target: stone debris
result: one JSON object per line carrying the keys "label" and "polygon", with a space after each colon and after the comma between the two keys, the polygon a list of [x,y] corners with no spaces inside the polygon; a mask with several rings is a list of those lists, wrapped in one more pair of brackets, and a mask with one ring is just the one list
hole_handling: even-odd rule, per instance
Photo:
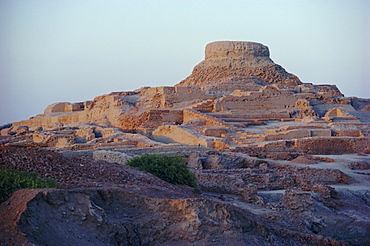
{"label": "stone debris", "polygon": [[366,161],[361,161],[359,162],[353,162],[348,165],[349,168],[353,170],[369,170],[370,168],[370,162]]}

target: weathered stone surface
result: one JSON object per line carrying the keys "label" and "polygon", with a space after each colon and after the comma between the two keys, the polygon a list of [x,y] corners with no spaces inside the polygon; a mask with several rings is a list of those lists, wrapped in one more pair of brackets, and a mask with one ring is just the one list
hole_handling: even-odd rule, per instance
{"label": "weathered stone surface", "polygon": [[211,43],[206,46],[205,56],[205,60],[196,66],[190,76],[178,84],[182,86],[198,86],[205,88],[209,85],[219,84],[225,80],[231,81],[240,79],[234,77],[238,76],[244,78],[252,79],[255,84],[262,85],[273,83],[283,86],[295,86],[301,83],[297,77],[288,73],[280,66],[275,64],[269,57],[269,52],[268,47],[258,43],[250,42],[234,42],[226,41]]}
{"label": "weathered stone surface", "polygon": [[363,151],[364,153],[369,154],[370,154],[370,146],[366,147],[365,148]]}
{"label": "weathered stone surface", "polygon": [[27,126],[23,126],[20,125],[16,126],[12,126],[9,131],[14,132],[17,134],[27,133],[29,131],[29,127]]}
{"label": "weathered stone surface", "polygon": [[132,159],[132,157],[127,155],[128,154],[112,151],[106,151],[102,150],[100,151],[94,151],[93,154],[93,159],[96,160],[102,160],[110,162],[114,162],[120,164],[125,164],[128,160]]}
{"label": "weathered stone surface", "polygon": [[205,160],[203,165],[205,169],[225,169],[226,167],[226,165],[221,161],[221,157],[218,155],[209,155],[206,160]]}
{"label": "weathered stone surface", "polygon": [[[276,222],[262,222],[253,214],[231,206],[206,200],[201,198],[169,199],[144,197],[126,191],[122,189],[103,189],[81,190],[75,190],[33,191],[17,216],[14,210],[9,212],[7,217],[18,222],[20,231],[17,236],[20,242],[27,243],[31,242],[58,245],[72,244],[85,245],[142,245],[161,244],[172,245],[176,244],[189,245],[195,243],[199,245],[218,245],[222,244],[247,245],[251,242],[258,245],[269,244],[279,245],[294,244],[318,244],[343,245],[340,241],[302,232],[293,231],[293,228],[284,228],[283,224]],[[11,204],[15,203],[16,197],[14,197]],[[114,207],[120,207],[120,209],[111,209]],[[24,194],[17,192],[20,196]]]}
{"label": "weathered stone surface", "polygon": [[77,129],[79,130],[75,130],[74,133],[76,141],[76,142],[80,143],[84,143],[88,141],[90,141],[95,138],[95,134],[93,130],[94,129]]}
{"label": "weathered stone surface", "polygon": [[349,168],[353,170],[366,170],[370,169],[370,163],[365,161],[360,161],[362,162],[353,162],[348,165]]}
{"label": "weathered stone surface", "polygon": [[206,46],[205,55],[205,59],[220,58],[229,57],[233,58],[237,58],[241,57],[241,58],[249,60],[253,60],[258,57],[259,58],[264,58],[268,60],[270,55],[268,47],[263,45],[259,43],[249,42],[234,42],[227,41],[223,42],[215,42],[211,43]]}
{"label": "weathered stone surface", "polygon": [[353,138],[355,137],[316,137],[318,138],[304,139],[300,139],[296,140],[296,148],[305,150],[306,154],[336,154],[353,153],[357,153],[364,149],[362,147],[370,145],[370,137]]}
{"label": "weathered stone surface", "polygon": [[76,103],[62,102],[58,102],[60,103],[55,103],[51,105],[50,105],[44,110],[44,114],[56,113],[61,112],[66,112],[81,111],[85,108],[84,107],[83,103]]}
{"label": "weathered stone surface", "polygon": [[197,170],[198,169],[203,169],[203,167],[201,157],[198,153],[192,153],[188,156],[187,161],[187,165],[189,168]]}
{"label": "weathered stone surface", "polygon": [[175,142],[191,145],[210,147],[212,148],[214,144],[212,138],[208,137],[203,137],[199,135],[196,131],[178,126],[171,126],[165,125],[167,126],[162,126],[157,128],[152,134],[153,139],[157,141],[168,143],[177,143]]}
{"label": "weathered stone surface", "polygon": [[227,133],[225,129],[221,128],[206,128],[202,130],[202,132],[205,136],[209,136],[222,137],[226,136]]}
{"label": "weathered stone surface", "polygon": [[342,125],[338,125],[332,124],[331,127],[331,129],[335,132],[337,136],[341,136],[358,137],[362,137],[364,136],[360,128],[355,125],[350,124],[346,125],[340,124]]}
{"label": "weathered stone surface", "polygon": [[17,133],[12,131],[11,132],[11,128],[3,128],[5,129],[1,129],[1,136],[5,136],[14,135]]}
{"label": "weathered stone surface", "polygon": [[300,156],[290,161],[293,163],[300,164],[317,164],[317,162],[316,161],[311,159],[304,156]]}
{"label": "weathered stone surface", "polygon": [[265,136],[265,140],[274,140],[291,139],[295,139],[302,138],[311,137],[311,133],[309,130],[301,129],[295,129],[297,130],[284,131],[274,134],[269,134]]}
{"label": "weathered stone surface", "polygon": [[314,209],[313,206],[314,202],[312,197],[310,193],[308,192],[301,191],[292,189],[289,189],[285,192],[284,197],[284,204],[287,208],[293,212],[298,213],[306,212]]}

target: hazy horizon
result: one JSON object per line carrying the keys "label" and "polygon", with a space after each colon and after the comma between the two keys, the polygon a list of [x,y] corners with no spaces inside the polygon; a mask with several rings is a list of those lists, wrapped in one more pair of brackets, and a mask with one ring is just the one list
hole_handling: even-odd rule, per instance
{"label": "hazy horizon", "polygon": [[194,1],[117,1],[92,1],[0,0],[0,81],[1,85],[0,116],[0,125],[26,119],[41,113],[49,105],[56,102],[77,102],[91,100],[97,96],[115,91],[130,91],[145,86],[173,86],[190,75],[193,67],[204,59],[204,49],[206,44],[216,41],[250,41],[262,43],[269,47],[272,60],[300,78],[302,82],[318,84],[335,84],[344,95],[370,98],[370,1],[362,0],[347,1],[343,0],[305,1],[282,0],[242,1]]}

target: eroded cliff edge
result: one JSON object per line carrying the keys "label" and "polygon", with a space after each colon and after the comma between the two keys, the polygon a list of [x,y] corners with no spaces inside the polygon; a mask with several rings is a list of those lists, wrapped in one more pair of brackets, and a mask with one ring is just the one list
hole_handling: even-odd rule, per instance
{"label": "eroded cliff edge", "polygon": [[[33,148],[1,147],[2,165],[11,166],[19,170],[27,170],[30,166],[43,177],[51,177],[64,185],[64,189],[19,190],[7,201],[0,205],[0,242],[5,245],[17,245],[21,244],[36,245],[218,245],[360,245],[368,243],[368,192],[354,189],[341,189],[337,191],[328,185],[347,185],[353,183],[352,177],[338,170],[289,167],[260,160],[245,162],[244,169],[205,170],[197,173],[202,194],[196,194],[190,188],[171,185],[147,173],[141,172],[129,166],[90,160],[85,158],[65,157],[55,152]],[[201,149],[199,153],[208,154],[212,160],[211,150]]]}

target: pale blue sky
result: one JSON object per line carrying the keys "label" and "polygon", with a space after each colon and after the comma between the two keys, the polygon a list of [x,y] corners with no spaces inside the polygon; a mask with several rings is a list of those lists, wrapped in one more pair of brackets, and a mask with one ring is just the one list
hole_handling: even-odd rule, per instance
{"label": "pale blue sky", "polygon": [[290,72],[296,75],[304,82],[311,82],[317,84],[336,84],[345,96],[370,97],[370,1],[316,0],[226,1],[207,1],[183,0],[153,1],[63,0],[0,0],[0,124],[22,120],[43,112],[46,106],[55,102],[65,101],[74,102],[90,100],[96,96],[112,92],[133,90],[145,86],[153,86],[173,85],[190,75],[194,66],[204,59],[204,48],[207,43],[226,40],[237,41],[253,41],[263,43],[270,48],[271,58]]}

